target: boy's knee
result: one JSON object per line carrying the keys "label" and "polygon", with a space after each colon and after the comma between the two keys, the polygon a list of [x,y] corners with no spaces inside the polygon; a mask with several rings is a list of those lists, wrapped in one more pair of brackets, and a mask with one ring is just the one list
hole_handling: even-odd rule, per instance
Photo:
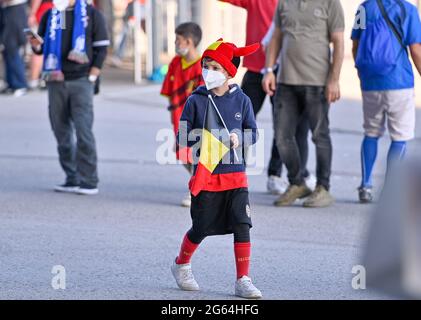
{"label": "boy's knee", "polygon": [[250,227],[248,224],[242,223],[243,224],[238,224],[233,226],[234,240],[235,243],[243,243],[250,242]]}

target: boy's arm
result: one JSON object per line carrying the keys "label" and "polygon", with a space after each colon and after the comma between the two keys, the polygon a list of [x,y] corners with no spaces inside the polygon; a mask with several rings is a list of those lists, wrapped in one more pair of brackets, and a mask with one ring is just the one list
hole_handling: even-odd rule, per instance
{"label": "boy's arm", "polygon": [[410,50],[413,61],[418,71],[420,76],[421,76],[421,43],[417,43],[410,46]]}
{"label": "boy's arm", "polygon": [[243,123],[243,147],[248,147],[255,144],[257,142],[258,138],[258,130],[251,102],[249,98],[245,101],[247,101],[245,111]]}
{"label": "boy's arm", "polygon": [[166,75],[165,76],[161,89],[160,94],[165,97],[168,98],[170,105],[171,103],[171,96],[173,92],[173,76],[174,78],[173,71],[173,62],[171,62],[168,67],[168,71]]}
{"label": "boy's arm", "polygon": [[241,7],[247,10],[248,4],[250,0],[219,0],[217,1],[229,3],[235,6]]}
{"label": "boy's arm", "polygon": [[353,40],[352,49],[352,53],[354,61],[356,61],[359,45],[359,40]]}
{"label": "boy's arm", "polygon": [[181,147],[191,147],[198,141],[189,141],[189,135],[192,130],[195,116],[195,112],[194,105],[191,101],[191,99],[188,99],[184,107],[180,120],[178,133],[176,137],[177,145]]}

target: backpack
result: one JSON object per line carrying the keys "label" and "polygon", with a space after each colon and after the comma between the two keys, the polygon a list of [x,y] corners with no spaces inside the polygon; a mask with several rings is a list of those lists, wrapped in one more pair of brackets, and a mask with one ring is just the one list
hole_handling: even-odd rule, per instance
{"label": "backpack", "polygon": [[[359,43],[355,64],[361,76],[369,77],[378,76],[386,76],[396,67],[400,50],[396,50],[394,44],[395,38],[398,40],[402,48],[406,51],[406,47],[403,41],[403,36],[398,30],[388,15],[384,6],[382,0],[377,0],[377,4],[381,12],[382,16],[373,23],[367,25],[367,27],[362,34]],[[400,7],[402,12],[401,22],[405,21],[406,17],[406,10],[404,5],[401,0],[395,0]]]}

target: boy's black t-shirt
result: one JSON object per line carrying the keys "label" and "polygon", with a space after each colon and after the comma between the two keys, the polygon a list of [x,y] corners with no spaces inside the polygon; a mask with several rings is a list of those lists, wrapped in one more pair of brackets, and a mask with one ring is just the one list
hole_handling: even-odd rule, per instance
{"label": "boy's black t-shirt", "polygon": [[[62,71],[65,77],[65,80],[72,80],[88,76],[91,68],[92,67],[102,68],[107,52],[107,47],[109,44],[109,39],[105,20],[101,13],[91,6],[88,6],[88,25],[86,31],[86,51],[90,62],[87,64],[81,64],[68,60],[67,57],[72,48],[72,40],[74,13],[74,9],[70,8],[66,9],[66,28],[62,30]],[[43,38],[45,38],[48,19],[51,13],[50,9],[43,17],[39,27],[38,34]],[[41,55],[42,51],[37,53]]]}

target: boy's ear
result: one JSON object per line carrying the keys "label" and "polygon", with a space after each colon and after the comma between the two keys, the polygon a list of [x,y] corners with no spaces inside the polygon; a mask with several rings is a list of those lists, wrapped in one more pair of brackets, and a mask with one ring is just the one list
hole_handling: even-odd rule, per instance
{"label": "boy's ear", "polygon": [[194,43],[192,38],[190,37],[186,38],[186,39],[189,46],[194,46]]}

